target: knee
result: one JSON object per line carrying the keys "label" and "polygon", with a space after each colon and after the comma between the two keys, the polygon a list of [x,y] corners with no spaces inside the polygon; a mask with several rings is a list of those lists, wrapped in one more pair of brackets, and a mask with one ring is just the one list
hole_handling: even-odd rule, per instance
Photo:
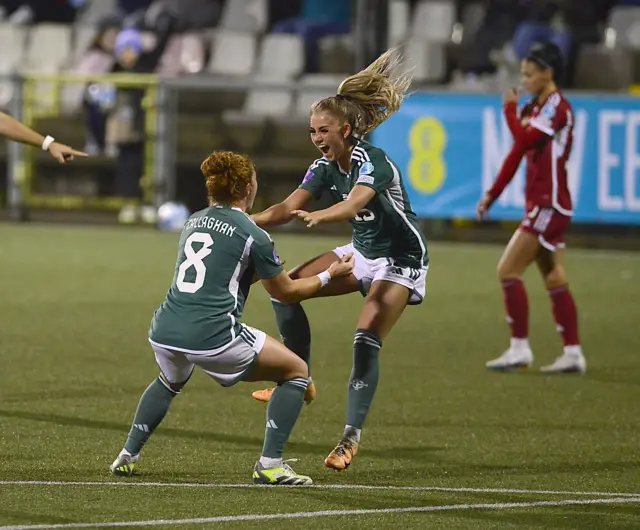
{"label": "knee", "polygon": [[565,272],[562,267],[556,267],[545,276],[545,285],[548,290],[558,289],[567,285],[567,280]]}
{"label": "knee", "polygon": [[513,270],[506,262],[500,261],[497,267],[497,275],[500,282],[515,280],[520,278],[520,273]]}
{"label": "knee", "polygon": [[298,356],[294,355],[294,359],[291,360],[291,364],[286,374],[285,378],[288,380],[296,378],[308,379],[309,375],[307,363]]}

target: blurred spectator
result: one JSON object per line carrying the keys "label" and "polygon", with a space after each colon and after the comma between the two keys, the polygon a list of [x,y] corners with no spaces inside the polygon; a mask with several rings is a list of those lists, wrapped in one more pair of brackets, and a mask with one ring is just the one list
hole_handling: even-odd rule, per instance
{"label": "blurred spectator", "polygon": [[[86,86],[83,102],[86,132],[86,140],[85,151],[91,154],[105,153],[106,145],[106,127],[107,117],[114,104],[115,95],[113,86],[95,83]],[[93,42],[74,69],[75,73],[89,75],[106,73],[112,71],[115,61],[115,48],[116,38],[120,30],[120,23],[117,17],[103,20],[99,27],[98,32]]]}
{"label": "blurred spectator", "polygon": [[483,23],[468,49],[464,50],[463,71],[472,80],[477,76],[496,72],[496,66],[490,59],[490,51],[502,48],[511,38],[518,23],[522,18],[529,0],[487,0],[486,11]]}
{"label": "blurred spectator", "polygon": [[276,23],[273,27],[273,33],[296,33],[302,36],[305,42],[306,56],[306,68],[308,72],[317,72],[317,41],[324,36],[350,33],[351,26],[350,22],[351,16],[350,2],[345,0],[303,0],[299,16]]}
{"label": "blurred spectator", "polygon": [[[558,12],[558,2],[554,0],[528,0],[526,17],[517,27],[513,36],[513,46],[519,60],[525,58],[534,42],[552,42],[559,47],[565,60],[568,61],[571,50],[571,32],[564,26],[557,27],[552,24],[552,20]],[[583,7],[586,2],[580,2]]]}
{"label": "blurred spectator", "polygon": [[[115,192],[117,196],[136,198],[141,196],[140,182],[144,169],[145,115],[142,105],[144,94],[143,89],[117,89],[115,100],[115,109],[108,119],[107,130],[107,142],[116,144],[118,152],[116,167]],[[156,45],[149,51],[144,51],[143,36],[140,30],[131,28],[121,31],[116,38],[115,47],[116,63],[114,72],[139,73],[152,73],[158,64],[174,28],[176,20],[165,14],[157,19]]]}

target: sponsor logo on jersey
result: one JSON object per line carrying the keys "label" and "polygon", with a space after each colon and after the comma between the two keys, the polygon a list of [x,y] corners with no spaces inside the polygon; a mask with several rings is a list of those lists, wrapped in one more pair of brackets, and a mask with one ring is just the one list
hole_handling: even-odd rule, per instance
{"label": "sponsor logo on jersey", "polygon": [[359,174],[362,175],[368,175],[372,174],[374,170],[374,166],[371,162],[365,161],[361,166],[359,170]]}
{"label": "sponsor logo on jersey", "polygon": [[375,180],[373,176],[369,175],[363,175],[361,174],[358,179],[356,183],[373,184]]}

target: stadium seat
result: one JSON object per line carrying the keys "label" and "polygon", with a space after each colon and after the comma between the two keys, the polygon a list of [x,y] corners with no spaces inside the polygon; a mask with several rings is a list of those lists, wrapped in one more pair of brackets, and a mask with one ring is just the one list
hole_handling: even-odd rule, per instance
{"label": "stadium seat", "polygon": [[263,74],[271,72],[277,74],[285,79],[291,79],[297,77],[303,72],[305,64],[305,59],[304,44],[302,39],[299,35],[293,34],[268,34],[264,39],[260,47],[260,54],[257,70],[259,74]]}
{"label": "stadium seat", "polygon": [[414,67],[414,78],[416,82],[430,83],[441,82],[446,74],[446,52],[444,44],[432,42],[426,39],[413,37],[407,44],[406,48],[407,64]]}
{"label": "stadium seat", "polygon": [[626,49],[608,49],[599,45],[586,45],[581,48],[578,56],[574,83],[582,89],[587,90],[595,90],[612,91],[626,90],[633,81],[633,55]]}
{"label": "stadium seat", "polygon": [[297,95],[295,105],[295,115],[296,119],[300,117],[305,118],[309,117],[309,111],[312,104],[320,100],[336,94],[337,90],[337,86],[327,86],[325,89],[321,88],[307,88],[300,91]]}
{"label": "stadium seat", "polygon": [[46,24],[44,23],[33,26],[30,32],[27,45],[25,63],[23,70],[34,72],[52,74],[57,72],[61,69],[65,62],[69,60],[71,53],[71,26],[62,24]]}
{"label": "stadium seat", "polygon": [[414,9],[411,32],[412,36],[428,40],[429,41],[442,43],[449,42],[451,38],[453,27],[456,21],[456,12],[454,3],[449,0],[420,0]]}
{"label": "stadium seat", "polygon": [[225,2],[220,24],[220,29],[252,33],[256,34],[264,32],[267,26],[268,20],[268,0],[234,0]]}
{"label": "stadium seat", "polygon": [[194,74],[199,73],[204,69],[205,55],[205,48],[203,39],[199,34],[195,33],[174,35],[170,40],[157,68],[157,73],[163,76],[169,77],[184,74]]}
{"label": "stadium seat", "polygon": [[249,33],[243,33],[234,31],[220,30],[215,33],[213,48],[210,61],[207,69],[209,73],[224,75],[247,75],[253,72],[255,63],[256,47],[256,40],[255,36]]}
{"label": "stadium seat", "polygon": [[[23,27],[17,25],[5,23],[0,23],[0,76],[9,76],[16,72],[23,58],[26,41],[26,33]],[[7,80],[0,80],[0,108],[5,108],[9,103],[13,95],[13,85],[11,81]]]}
{"label": "stadium seat", "polygon": [[640,49],[640,7],[624,6],[617,6],[611,12],[608,24],[607,34],[614,37],[609,37],[614,46],[632,49]]}
{"label": "stadium seat", "polygon": [[388,47],[394,47],[402,43],[405,39],[409,29],[410,13],[410,5],[408,0],[390,0],[388,12],[388,25],[387,29],[388,33]]}

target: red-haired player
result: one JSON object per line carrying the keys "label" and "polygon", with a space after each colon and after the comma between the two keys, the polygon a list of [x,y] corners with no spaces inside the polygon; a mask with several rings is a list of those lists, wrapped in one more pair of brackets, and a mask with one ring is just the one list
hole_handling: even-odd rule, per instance
{"label": "red-haired player", "polygon": [[572,107],[559,90],[556,81],[563,69],[562,55],[558,47],[551,43],[535,44],[521,65],[522,82],[525,89],[533,96],[517,116],[518,95],[514,89],[504,95],[504,114],[515,141],[492,187],[479,202],[477,212],[480,221],[512,179],[522,159],[526,157],[527,164],[526,183],[526,216],[512,237],[498,264],[498,274],[502,285],[508,320],[511,327],[511,345],[504,354],[486,363],[487,369],[508,370],[532,365],[533,355],[528,339],[528,304],[526,291],[521,278],[528,266],[535,261],[540,271],[550,296],[553,313],[564,343],[564,352],[551,365],[542,367],[541,371],[550,373],[571,372],[585,373],[586,364],[579,341],[576,306],[568,286],[564,263],[564,234],[570,224],[573,212],[566,167],[572,148],[574,119]]}

